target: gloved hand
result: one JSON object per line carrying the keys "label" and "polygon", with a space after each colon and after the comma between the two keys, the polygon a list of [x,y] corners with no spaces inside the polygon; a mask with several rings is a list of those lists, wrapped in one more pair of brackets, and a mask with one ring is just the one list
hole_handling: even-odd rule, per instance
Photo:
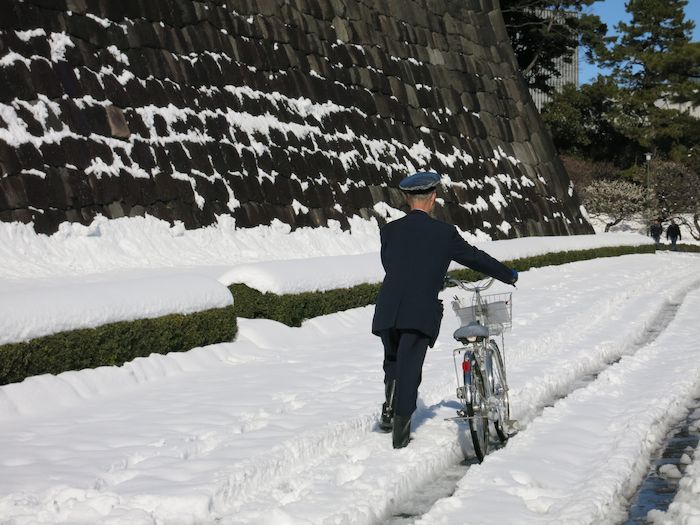
{"label": "gloved hand", "polygon": [[518,272],[514,269],[512,269],[512,278],[510,282],[510,284],[515,285],[515,284],[518,280]]}

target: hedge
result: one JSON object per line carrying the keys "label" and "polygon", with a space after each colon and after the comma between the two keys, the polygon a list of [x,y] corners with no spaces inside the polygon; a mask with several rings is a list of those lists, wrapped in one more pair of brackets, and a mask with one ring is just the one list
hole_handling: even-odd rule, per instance
{"label": "hedge", "polygon": [[144,357],[154,353],[164,353],[186,351],[199,346],[234,340],[237,331],[236,314],[233,306],[186,314],[172,314],[156,318],[112,323],[89,329],[81,329],[62,332],[18,343],[0,345],[0,385],[20,381],[30,376],[47,373],[56,374],[66,371],[110,365],[120,365],[137,357]]}
{"label": "hedge", "polygon": [[[362,284],[353,287],[320,292],[307,292],[296,294],[284,294],[264,293],[251,288],[243,284],[234,284],[229,287],[235,299],[236,317],[253,318],[263,318],[278,321],[289,326],[300,326],[303,320],[340,311],[374,304],[380,285],[376,284]],[[589,259],[639,253],[654,253],[654,246],[650,245],[609,247],[572,251],[565,251],[505,261],[507,265],[520,271],[543,266],[558,265]],[[471,269],[460,269],[449,273],[455,278],[470,281],[481,279],[483,275]]]}
{"label": "hedge", "polygon": [[[680,244],[680,242],[677,246],[677,251],[683,252],[700,253],[700,245]],[[671,251],[671,245],[667,244],[661,244],[656,250],[662,250]]]}
{"label": "hedge", "polygon": [[[186,351],[198,346],[233,340],[237,331],[236,317],[271,319],[292,326],[299,326],[306,319],[373,304],[380,286],[376,283],[326,291],[285,294],[262,293],[243,284],[234,284],[229,287],[235,298],[234,306],[208,310],[187,315],[173,314],[157,318],[107,324],[96,328],[67,331],[19,343],[0,345],[0,385],[20,381],[29,376],[47,373],[56,374],[66,371],[109,365],[120,365],[137,357],[144,357],[154,353]],[[613,247],[559,252],[505,261],[510,266],[520,271],[542,266],[557,265],[583,260],[637,253],[654,253],[653,244],[634,247]],[[449,272],[455,278],[472,281],[482,278],[481,274],[468,268]],[[700,251],[700,247],[689,245],[679,245],[679,250]]]}

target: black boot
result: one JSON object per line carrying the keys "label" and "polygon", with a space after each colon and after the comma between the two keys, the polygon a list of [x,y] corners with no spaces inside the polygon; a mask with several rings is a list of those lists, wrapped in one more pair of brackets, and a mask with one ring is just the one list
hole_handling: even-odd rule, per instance
{"label": "black boot", "polygon": [[398,415],[394,415],[393,422],[393,448],[397,449],[406,447],[408,444],[410,439],[411,417],[409,417]]}
{"label": "black boot", "polygon": [[391,431],[393,426],[393,409],[396,380],[385,383],[385,402],[382,406],[382,410],[379,425],[380,430],[387,433]]}

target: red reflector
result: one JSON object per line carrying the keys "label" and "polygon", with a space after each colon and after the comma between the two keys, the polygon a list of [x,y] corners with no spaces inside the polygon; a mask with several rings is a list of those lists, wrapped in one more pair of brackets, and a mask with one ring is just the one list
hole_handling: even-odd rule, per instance
{"label": "red reflector", "polygon": [[469,372],[471,367],[470,362],[469,360],[464,360],[462,364],[463,372]]}

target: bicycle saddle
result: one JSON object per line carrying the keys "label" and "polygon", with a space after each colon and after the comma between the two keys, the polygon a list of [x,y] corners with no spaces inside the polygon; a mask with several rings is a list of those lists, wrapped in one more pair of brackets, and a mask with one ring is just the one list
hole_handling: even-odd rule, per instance
{"label": "bicycle saddle", "polygon": [[453,337],[464,344],[472,342],[481,341],[489,337],[489,329],[475,321],[473,321],[468,324],[459,328],[454,332]]}

